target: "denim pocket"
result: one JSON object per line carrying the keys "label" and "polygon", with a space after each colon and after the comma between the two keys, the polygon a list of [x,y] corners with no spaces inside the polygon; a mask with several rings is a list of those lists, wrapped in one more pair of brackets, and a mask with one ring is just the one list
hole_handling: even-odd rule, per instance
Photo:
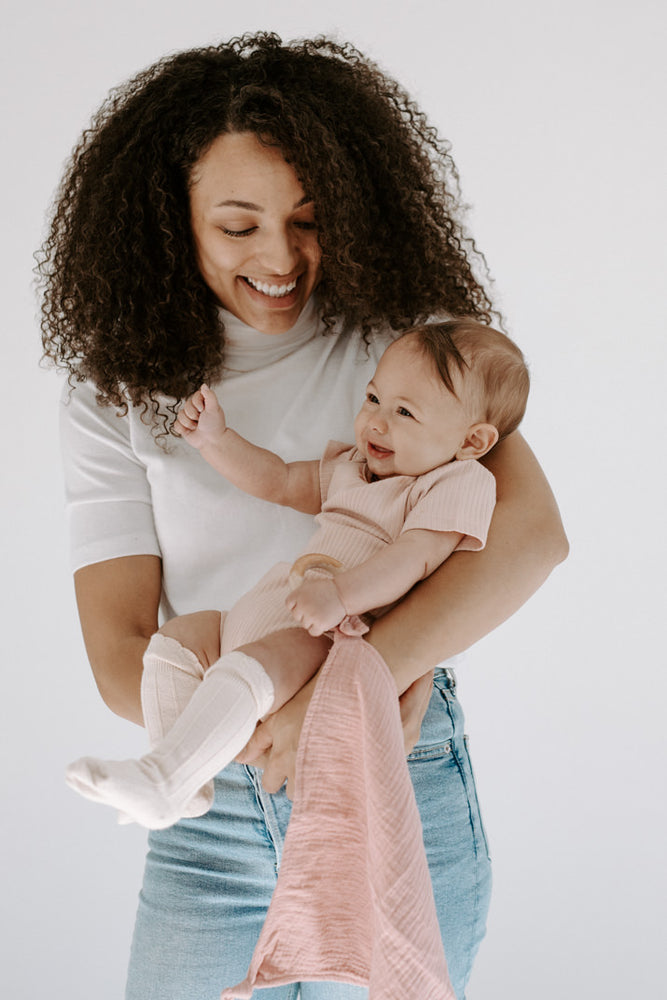
{"label": "denim pocket", "polygon": [[463,717],[454,693],[452,680],[442,671],[436,671],[433,689],[429,704],[422,723],[419,741],[408,756],[408,761],[430,760],[449,755],[452,751],[452,742],[460,731],[462,735]]}
{"label": "denim pocket", "polygon": [[448,740],[443,743],[442,742],[431,745],[422,745],[421,741],[417,744],[413,750],[406,758],[410,763],[417,761],[427,761],[438,759],[452,754],[452,741]]}

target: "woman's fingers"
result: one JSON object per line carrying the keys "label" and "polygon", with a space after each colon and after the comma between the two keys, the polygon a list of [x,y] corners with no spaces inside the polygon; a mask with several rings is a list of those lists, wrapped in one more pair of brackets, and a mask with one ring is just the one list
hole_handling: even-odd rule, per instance
{"label": "woman's fingers", "polygon": [[260,761],[265,762],[267,751],[272,747],[273,739],[269,725],[260,722],[256,727],[255,731],[246,745],[237,756],[236,759],[239,763],[252,764],[258,767],[264,766]]}
{"label": "woman's fingers", "polygon": [[316,675],[289,701],[257,727],[247,746],[237,758],[241,763],[250,763],[263,769],[262,784],[265,790],[270,793],[277,792],[287,781],[287,796],[292,799],[298,745],[303,723],[316,683]]}
{"label": "woman's fingers", "polygon": [[238,763],[249,764],[262,770],[262,787],[269,793],[276,793],[288,780],[288,796],[293,779],[296,754],[295,748],[290,746],[279,750],[274,745],[270,719],[268,723],[259,723],[254,734],[240,753],[235,758]]}
{"label": "woman's fingers", "polygon": [[263,788],[270,794],[277,793],[287,780],[288,785],[287,790],[288,797],[291,798],[290,790],[294,779],[296,754],[288,751],[282,751],[271,755],[263,770],[262,783]]}

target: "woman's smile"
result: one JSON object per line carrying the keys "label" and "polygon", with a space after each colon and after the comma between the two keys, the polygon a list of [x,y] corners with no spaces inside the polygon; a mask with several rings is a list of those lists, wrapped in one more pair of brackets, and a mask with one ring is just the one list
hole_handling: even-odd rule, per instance
{"label": "woman's smile", "polygon": [[301,279],[301,275],[287,282],[284,278],[263,279],[261,280],[243,275],[239,279],[253,302],[264,308],[271,310],[280,310],[293,309],[300,299],[298,284]]}
{"label": "woman's smile", "polygon": [[246,276],[244,279],[252,288],[266,296],[283,299],[296,289],[297,278],[290,282],[279,285],[259,281]]}

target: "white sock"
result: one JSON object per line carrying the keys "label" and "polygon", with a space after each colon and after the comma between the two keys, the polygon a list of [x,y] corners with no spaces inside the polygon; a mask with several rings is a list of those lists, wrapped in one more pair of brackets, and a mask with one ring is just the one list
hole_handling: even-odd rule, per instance
{"label": "white sock", "polygon": [[[154,748],[166,735],[184,710],[205,676],[204,668],[194,653],[175,639],[157,633],[152,636],[143,658],[143,670],[141,688],[142,710],[150,747]],[[214,797],[214,787],[212,779],[196,792],[183,813],[183,817],[198,817],[209,811]],[[119,813],[118,823],[132,822],[131,818]]]}
{"label": "white sock", "polygon": [[65,776],[68,784],[87,798],[114,806],[133,820],[151,829],[168,827],[180,819],[194,793],[231,761],[250,738],[257,722],[271,708],[274,698],[273,684],[260,663],[240,651],[233,651],[220,659],[209,669],[183,712],[166,735],[151,752],[138,760],[112,761],[84,758],[70,765]]}
{"label": "white sock", "polygon": [[195,654],[173,638],[157,633],[152,636],[143,658],[144,667],[141,685],[141,697],[145,726],[151,746],[156,745],[172,727],[175,721],[179,717],[204,678],[205,671]]}

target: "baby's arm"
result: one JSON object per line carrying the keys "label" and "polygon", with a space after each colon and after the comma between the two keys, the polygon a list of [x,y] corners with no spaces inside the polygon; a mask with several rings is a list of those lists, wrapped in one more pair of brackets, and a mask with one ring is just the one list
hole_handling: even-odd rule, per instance
{"label": "baby's arm", "polygon": [[239,488],[253,496],[307,513],[317,514],[321,508],[321,499],[318,460],[286,463],[276,454],[252,444],[227,426],[224,413],[213,391],[204,384],[201,389],[186,401],[179,412],[174,430],[190,444],[199,450],[202,456],[213,468]]}
{"label": "baby's arm", "polygon": [[404,531],[397,540],[358,566],[337,574],[335,579],[307,580],[288,596],[287,605],[296,621],[313,635],[319,635],[338,624],[347,615],[358,615],[375,608],[381,608],[398,600],[418,582],[428,576],[449,557],[464,536],[457,532],[442,532],[419,528]]}

